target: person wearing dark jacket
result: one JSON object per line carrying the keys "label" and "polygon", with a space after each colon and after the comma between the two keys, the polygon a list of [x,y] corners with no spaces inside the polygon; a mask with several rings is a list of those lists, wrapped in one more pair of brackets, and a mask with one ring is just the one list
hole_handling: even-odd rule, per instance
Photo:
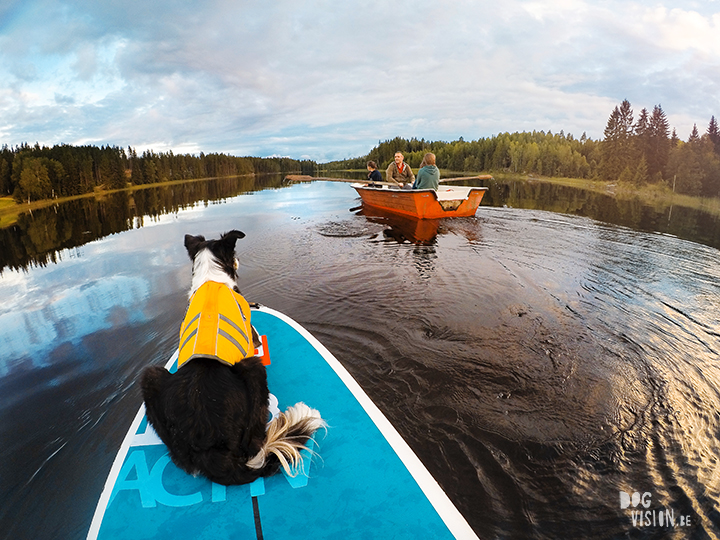
{"label": "person wearing dark jacket", "polygon": [[369,171],[368,176],[368,181],[371,183],[382,182],[382,176],[380,172],[377,167],[377,164],[373,161],[367,161],[367,170]]}
{"label": "person wearing dark jacket", "polygon": [[432,153],[426,153],[421,164],[421,166],[416,179],[413,185],[413,189],[438,189],[440,176],[439,170],[436,166],[436,156]]}

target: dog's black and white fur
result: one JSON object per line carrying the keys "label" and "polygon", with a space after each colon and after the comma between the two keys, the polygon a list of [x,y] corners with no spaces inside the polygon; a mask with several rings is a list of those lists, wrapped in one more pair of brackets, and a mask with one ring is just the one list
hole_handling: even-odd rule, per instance
{"label": "dog's black and white fur", "polygon": [[[242,484],[254,481],[257,477],[273,475],[282,465],[291,475],[301,459],[299,452],[317,429],[327,426],[318,412],[301,402],[279,414],[269,423],[267,374],[260,358],[252,357],[230,366],[211,358],[193,358],[172,374],[160,367],[148,367],[142,375],[142,390],[148,420],[167,447],[174,464],[191,474],[202,474],[214,482],[225,485]],[[202,236],[185,235],[185,246],[194,265],[190,295],[207,281],[221,282],[238,292],[236,284],[238,263],[235,254],[235,242],[245,234],[234,230],[225,234],[218,240],[207,240]]]}

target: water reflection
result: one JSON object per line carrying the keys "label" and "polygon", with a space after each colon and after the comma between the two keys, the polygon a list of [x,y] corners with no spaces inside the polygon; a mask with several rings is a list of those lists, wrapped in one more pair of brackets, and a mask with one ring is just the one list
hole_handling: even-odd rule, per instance
{"label": "water reflection", "polygon": [[0,314],[0,325],[3,329],[3,354],[0,358],[0,378],[20,368],[25,369],[49,366],[49,353],[60,343],[78,344],[85,336],[118,326],[145,322],[143,308],[149,295],[149,283],[141,278],[117,275],[89,282],[85,282],[50,295],[46,293],[36,309],[26,305],[22,311],[5,311]]}
{"label": "water reflection", "polygon": [[710,246],[720,248],[720,217],[708,212],[680,206],[650,205],[637,198],[629,199],[620,199],[612,195],[593,192],[577,188],[530,180],[490,180],[483,182],[473,182],[489,188],[482,202],[483,206],[505,206],[524,209],[534,209],[581,216],[642,231],[664,233]]}
{"label": "water reflection", "polygon": [[25,269],[32,265],[44,265],[57,261],[61,250],[77,247],[106,236],[146,225],[149,221],[156,221],[161,215],[172,214],[200,203],[207,205],[215,201],[220,201],[244,193],[282,186],[282,174],[264,175],[220,178],[146,188],[134,191],[115,192],[98,197],[73,200],[20,215],[16,224],[0,231],[0,238],[3,248],[0,252],[0,271],[6,268]]}
{"label": "water reflection", "polygon": [[[239,194],[271,188],[288,188],[281,175],[259,175],[213,179],[109,194],[100,197],[75,200],[21,215],[13,226],[0,230],[0,273],[5,268],[26,269],[32,265],[44,265],[57,261],[61,250],[74,248],[103,237],[134,228],[140,228],[166,214],[173,214],[197,204],[224,200]],[[576,188],[535,181],[488,180],[462,182],[489,187],[482,204],[487,206],[537,209],[582,216],[639,230],[664,233],[720,248],[720,219],[710,213],[683,207],[657,207],[644,204],[639,199],[621,200],[609,194],[600,194]],[[387,225],[385,232],[387,238],[422,245],[432,245],[452,220],[404,220],[391,215],[381,215],[376,210],[362,209],[369,220]]]}
{"label": "water reflection", "polygon": [[436,243],[436,238],[438,234],[441,220],[437,219],[420,219],[391,213],[378,208],[367,206],[363,206],[357,215],[362,215],[367,217],[368,221],[379,224],[385,227],[383,234],[386,238],[394,240],[400,243],[408,242],[419,245],[431,245]]}

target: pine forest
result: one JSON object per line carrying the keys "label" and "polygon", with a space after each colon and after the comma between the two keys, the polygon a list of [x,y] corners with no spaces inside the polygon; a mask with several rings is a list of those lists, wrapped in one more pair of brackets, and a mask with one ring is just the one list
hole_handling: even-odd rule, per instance
{"label": "pine forest", "polygon": [[[367,161],[374,160],[383,170],[392,161],[395,151],[402,151],[411,167],[418,167],[425,152],[433,152],[441,169],[466,173],[505,172],[523,175],[592,179],[638,186],[662,183],[677,193],[707,197],[720,197],[720,130],[714,115],[702,134],[695,125],[687,140],[681,140],[670,126],[664,110],[658,104],[650,111],[644,107],[636,116],[629,101],[625,100],[610,113],[601,141],[596,141],[583,135],[578,139],[569,134],[539,131],[516,133],[504,133],[472,141],[459,140],[451,142],[396,138],[381,142],[365,156],[326,163],[319,167],[325,170],[364,170]],[[249,174],[299,172],[310,175],[319,168],[314,161],[279,158],[234,157],[222,154],[179,155],[146,151],[139,155],[131,148],[58,145],[51,148],[24,144],[13,148],[6,145],[0,149],[0,194],[11,195],[19,202],[84,194],[99,188],[110,189],[169,181]]]}

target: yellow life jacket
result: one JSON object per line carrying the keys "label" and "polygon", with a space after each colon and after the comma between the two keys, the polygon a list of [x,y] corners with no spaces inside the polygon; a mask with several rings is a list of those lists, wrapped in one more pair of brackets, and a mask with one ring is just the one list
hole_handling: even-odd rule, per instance
{"label": "yellow life jacket", "polygon": [[250,306],[243,296],[221,283],[209,281],[198,288],[191,298],[184,321],[181,326],[178,368],[194,357],[211,357],[227,364],[232,365],[254,355],[254,348],[252,340],[252,329],[250,321]]}

